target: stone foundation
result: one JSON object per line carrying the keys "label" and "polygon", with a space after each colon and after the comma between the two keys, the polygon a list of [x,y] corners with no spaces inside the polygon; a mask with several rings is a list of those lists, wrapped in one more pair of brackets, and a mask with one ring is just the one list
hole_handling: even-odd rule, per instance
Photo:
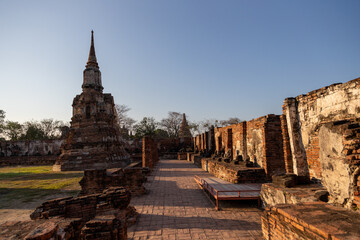
{"label": "stone foundation", "polygon": [[56,199],[45,202],[34,211],[29,217],[34,220],[48,219],[36,228],[24,238],[28,240],[41,239],[112,239],[123,240],[127,239],[127,221],[133,222],[132,218],[136,218],[136,212],[134,208],[129,206],[130,198],[129,192],[123,187],[106,189],[102,193],[89,195],[81,197],[71,197]]}
{"label": "stone foundation", "polygon": [[146,190],[142,184],[146,181],[146,177],[142,167],[138,167],[136,168],[115,169],[93,170],[88,170],[84,171],[84,177],[81,179],[80,184],[82,188],[80,195],[87,195],[96,193],[100,193],[107,188],[112,187],[124,187],[130,192],[132,196],[136,196],[141,195],[146,193]]}
{"label": "stone foundation", "polygon": [[216,177],[232,183],[262,183],[266,182],[266,175],[264,169],[256,167],[246,167],[243,162],[241,165],[235,165],[223,162],[219,162],[216,160],[205,158],[201,159],[201,163],[203,170],[207,171]]}
{"label": "stone foundation", "polygon": [[202,166],[202,162],[201,164],[202,158],[200,154],[194,154],[192,155],[191,156],[191,162],[193,163],[197,166],[201,168]]}
{"label": "stone foundation", "polygon": [[177,159],[177,152],[163,152],[159,155],[159,159],[166,160]]}
{"label": "stone foundation", "polygon": [[272,239],[283,240],[317,239],[318,240],[341,239],[360,239],[360,221],[359,214],[352,212],[324,203],[303,203],[295,205],[278,205],[274,207],[268,208],[264,211],[262,218],[262,229],[264,239],[268,240]]}
{"label": "stone foundation", "polygon": [[277,186],[272,183],[267,183],[262,185],[261,192],[260,196],[262,200],[264,206],[274,206],[278,204],[297,204],[305,202],[313,202],[322,200],[326,200],[328,194],[325,188],[318,184],[298,185],[294,187],[289,188]]}
{"label": "stone foundation", "polygon": [[49,166],[53,165],[56,161],[58,157],[57,155],[48,155],[46,156],[18,156],[4,157],[0,157],[0,167],[11,166],[40,166],[49,165]]}
{"label": "stone foundation", "polygon": [[178,160],[187,160],[187,153],[186,152],[184,153],[180,153],[179,151],[178,156]]}

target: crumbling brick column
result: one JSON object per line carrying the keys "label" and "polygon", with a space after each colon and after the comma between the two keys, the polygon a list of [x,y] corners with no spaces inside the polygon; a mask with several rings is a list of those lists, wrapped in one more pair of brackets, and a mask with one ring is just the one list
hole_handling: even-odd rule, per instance
{"label": "crumbling brick column", "polygon": [[301,131],[298,114],[297,105],[297,100],[294,98],[287,98],[284,102],[284,106],[285,110],[288,129],[290,144],[292,154],[293,170],[294,173],[301,177],[308,178],[309,174],[305,151],[302,140]]}
{"label": "crumbling brick column", "polygon": [[146,136],[146,137],[143,138],[143,148],[142,165],[143,167],[147,167],[151,169],[154,167],[158,160],[158,152],[157,147],[154,141],[151,137]]}
{"label": "crumbling brick column", "polygon": [[281,122],[281,126],[283,142],[283,149],[284,155],[285,169],[287,173],[293,173],[293,168],[291,152],[290,145],[290,141],[288,131],[287,123],[285,114],[284,114],[280,116]]}

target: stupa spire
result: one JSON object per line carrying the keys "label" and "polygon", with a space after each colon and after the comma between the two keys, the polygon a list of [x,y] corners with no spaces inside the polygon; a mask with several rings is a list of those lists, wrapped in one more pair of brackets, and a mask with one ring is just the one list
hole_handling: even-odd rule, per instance
{"label": "stupa spire", "polygon": [[86,67],[83,73],[83,84],[82,86],[83,90],[86,89],[93,89],[97,90],[102,91],[103,89],[101,78],[101,72],[100,72],[95,53],[94,40],[93,31],[91,31],[91,43],[88,60],[86,66]]}
{"label": "stupa spire", "polygon": [[90,48],[89,55],[87,63],[86,68],[92,67],[99,68],[96,57],[94,43],[94,33],[92,29],[91,34],[91,44]]}

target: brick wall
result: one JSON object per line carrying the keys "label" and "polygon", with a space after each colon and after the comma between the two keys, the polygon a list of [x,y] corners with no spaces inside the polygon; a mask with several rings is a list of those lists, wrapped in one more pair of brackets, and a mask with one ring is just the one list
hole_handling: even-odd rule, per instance
{"label": "brick wall", "polygon": [[267,175],[270,176],[276,173],[280,173],[285,172],[285,168],[283,146],[283,139],[282,135],[281,126],[280,116],[271,114],[247,122],[246,126],[247,148],[247,155],[250,159],[250,161],[255,162],[259,165],[264,168]]}
{"label": "brick wall", "polygon": [[[331,122],[335,122],[354,119],[360,117],[360,78],[341,84],[335,84],[312,91],[304,95],[297,96],[296,98],[289,98],[284,101],[283,110],[286,119],[288,132],[283,130],[284,137],[289,139],[292,157],[292,167],[295,174],[305,177],[321,181],[322,177],[321,165],[319,162],[319,153],[320,149],[318,145],[317,132],[322,125]],[[287,145],[287,143],[284,148],[286,162],[289,163]],[[287,170],[289,170],[291,164],[287,164]]]}
{"label": "brick wall", "polygon": [[58,157],[58,155],[47,155],[43,156],[18,156],[4,157],[0,157],[0,167],[11,166],[16,166],[20,165],[25,166],[30,166],[53,165],[56,161]]}
{"label": "brick wall", "polygon": [[285,167],[283,147],[283,140],[282,136],[280,116],[278,115],[268,115],[265,124],[265,131],[264,129],[265,137],[265,145],[264,149],[265,153],[263,161],[263,166],[268,176],[276,174],[280,174],[285,172]]}
{"label": "brick wall", "polygon": [[345,132],[344,130],[343,135],[343,141],[344,147],[343,151],[345,156],[345,163],[349,164],[350,172],[350,180],[351,184],[350,193],[350,199],[351,207],[359,211],[360,207],[360,119],[356,119],[346,124]]}
{"label": "brick wall", "polygon": [[23,165],[27,166],[38,165],[53,165],[61,153],[60,148],[63,140],[59,139],[54,140],[45,140],[23,141],[0,141],[0,166],[10,166]]}
{"label": "brick wall", "polygon": [[60,147],[63,142],[63,139],[56,139],[52,140],[44,140],[22,141],[0,141],[0,157],[21,156],[45,156],[52,155],[56,156],[60,155],[61,151]]}
{"label": "brick wall", "polygon": [[305,152],[306,152],[307,161],[309,168],[309,175],[310,179],[321,179],[322,168],[321,165],[319,156],[320,152],[319,139],[318,135],[318,131],[315,131],[314,133],[309,136],[309,145]]}
{"label": "brick wall", "polygon": [[266,155],[265,148],[265,130],[266,116],[264,116],[247,122],[247,131],[246,129],[247,137],[246,135],[247,142],[247,159],[248,157],[251,162],[256,162],[259,166],[263,167],[264,166],[263,161]]}
{"label": "brick wall", "polygon": [[245,121],[240,123],[232,125],[232,129],[233,145],[233,159],[235,159],[237,155],[241,155],[244,161],[245,159],[246,161],[247,153],[246,146],[247,148],[246,141],[246,123]]}

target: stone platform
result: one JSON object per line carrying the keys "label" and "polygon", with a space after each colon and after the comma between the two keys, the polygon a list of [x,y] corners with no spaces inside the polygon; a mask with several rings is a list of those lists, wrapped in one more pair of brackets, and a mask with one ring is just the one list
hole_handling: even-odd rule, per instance
{"label": "stone platform", "polygon": [[314,203],[303,203],[295,205],[279,205],[272,207],[266,209],[262,217],[262,226],[264,237],[267,240],[273,239],[282,240],[315,239],[319,240],[338,239],[360,239],[360,214],[346,210],[342,208],[332,206],[332,205],[320,202]]}
{"label": "stone platform", "polygon": [[266,174],[264,169],[259,167],[246,167],[244,162],[241,162],[238,166],[231,163],[219,162],[216,160],[208,158],[203,158],[201,161],[202,170],[207,171],[216,177],[231,183],[262,183],[266,182]]}

